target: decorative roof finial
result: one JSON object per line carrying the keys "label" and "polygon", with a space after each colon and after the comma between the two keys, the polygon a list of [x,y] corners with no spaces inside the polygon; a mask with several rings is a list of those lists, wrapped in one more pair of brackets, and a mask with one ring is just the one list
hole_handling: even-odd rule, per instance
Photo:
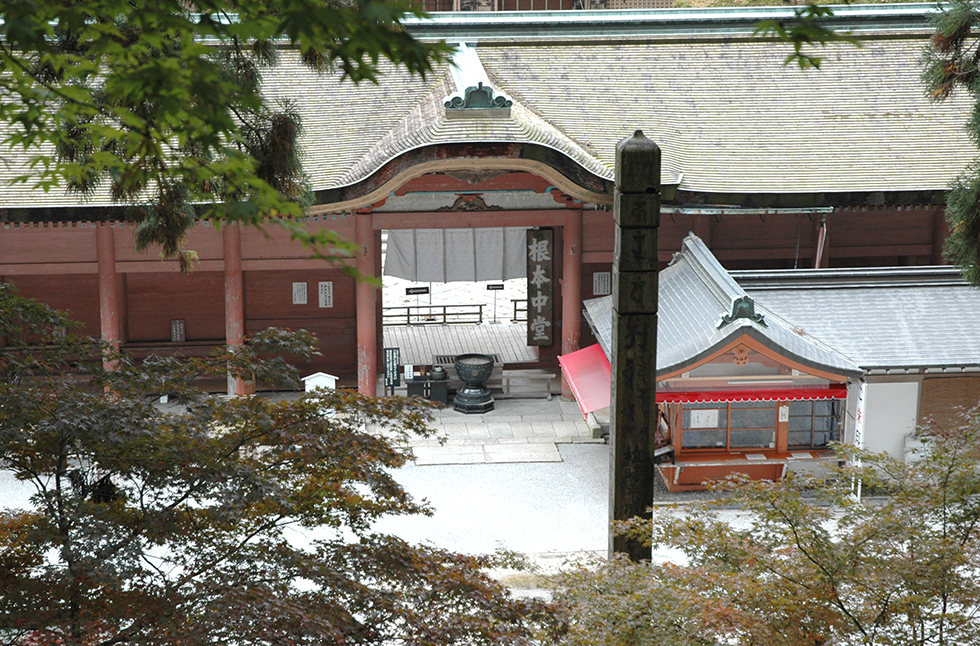
{"label": "decorative roof finial", "polygon": [[444,102],[447,112],[451,110],[496,109],[509,109],[512,105],[512,101],[504,96],[499,94],[495,96],[492,88],[484,85],[481,80],[476,86],[467,87],[464,91],[463,96],[455,96]]}
{"label": "decorative roof finial", "polygon": [[745,295],[741,297],[733,299],[730,313],[722,315],[720,322],[716,327],[720,328],[739,319],[747,319],[763,326],[768,327],[763,314],[755,312],[754,303],[750,296]]}

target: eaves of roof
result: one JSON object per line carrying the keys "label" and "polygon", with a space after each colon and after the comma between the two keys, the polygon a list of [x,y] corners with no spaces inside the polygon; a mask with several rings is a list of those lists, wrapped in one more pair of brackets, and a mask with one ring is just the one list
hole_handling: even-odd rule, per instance
{"label": "eaves of roof", "polygon": [[[453,41],[486,42],[549,41],[573,39],[599,40],[629,38],[667,39],[682,38],[752,37],[760,21],[773,20],[786,22],[794,20],[796,7],[784,6],[761,7],[744,7],[550,11],[522,12],[443,12],[430,14],[427,18],[408,19],[404,23],[410,33],[419,38]],[[870,34],[930,32],[929,14],[936,12],[936,3],[908,3],[904,4],[843,5],[832,7],[834,14],[823,22],[829,27],[859,35]]]}
{"label": "eaves of roof", "polygon": [[[585,202],[612,204],[613,166],[524,106],[519,100],[504,96],[506,107],[492,109],[452,108],[452,98],[463,103],[463,95],[478,84],[498,96],[501,90],[488,78],[474,49],[461,44],[451,65],[429,91],[405,109],[398,119],[333,181],[334,186],[317,190],[317,210],[322,208],[339,209],[362,206],[383,198],[399,184],[415,176],[452,167],[493,167],[497,170],[531,170],[551,180],[565,193]],[[668,170],[666,178],[676,180]]]}
{"label": "eaves of roof", "polygon": [[746,290],[764,290],[770,288],[784,290],[852,289],[876,287],[915,288],[926,286],[967,286],[960,269],[952,266],[910,266],[903,267],[843,268],[775,270],[749,270],[731,271],[730,275]]}
{"label": "eaves of roof", "polygon": [[388,161],[368,176],[356,183],[315,190],[315,205],[308,210],[313,214],[342,211],[369,205],[381,200],[409,180],[427,173],[460,170],[503,170],[532,172],[552,182],[556,188],[575,199],[600,204],[613,204],[613,180],[590,173],[562,151],[535,143],[475,142],[433,144],[411,148]]}
{"label": "eaves of roof", "polygon": [[[539,149],[537,154],[525,154],[524,159],[532,160],[536,157],[555,159],[556,166],[574,182],[583,182],[582,200],[611,203],[612,193],[613,167],[527,109],[518,101],[513,101],[508,114],[484,116],[481,110],[457,111],[464,113],[451,118],[443,102],[450,91],[461,92],[465,89],[447,75],[444,84],[438,85],[407,111],[396,125],[371,146],[347,171],[336,180],[337,187],[352,187],[363,183],[392,161],[404,156],[418,165],[427,156],[424,150],[430,149],[429,157],[439,157],[438,149],[454,149],[460,160],[476,156],[490,157],[485,152],[496,150],[499,155],[513,154],[514,144],[532,146],[528,150]],[[364,193],[363,187],[359,190],[350,190],[349,194]],[[503,158],[498,163],[507,163]]]}

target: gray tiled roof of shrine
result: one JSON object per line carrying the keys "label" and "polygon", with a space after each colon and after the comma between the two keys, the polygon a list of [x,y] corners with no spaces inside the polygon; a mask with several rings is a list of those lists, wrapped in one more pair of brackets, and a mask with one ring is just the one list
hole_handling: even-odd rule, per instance
{"label": "gray tiled roof of shrine", "polygon": [[[856,376],[862,374],[859,366],[821,341],[768,310],[756,309],[763,319],[738,318],[726,323],[722,318],[733,311],[733,303],[749,296],[724,269],[698,237],[691,233],[683,242],[682,249],[667,268],[660,272],[659,290],[657,371],[662,374],[673,372],[697,361],[742,335],[746,334],[781,354],[809,367],[841,375]],[[607,356],[611,357],[611,325],[612,303],[611,296],[585,302],[586,311]]]}
{"label": "gray tiled roof of shrine", "polygon": [[809,270],[792,275],[789,271],[778,279],[773,272],[736,272],[748,292],[757,302],[791,320],[802,329],[848,356],[866,370],[930,370],[980,368],[980,290],[970,287],[956,275],[955,269],[945,268],[946,280],[936,280],[938,268],[896,268],[867,270]]}

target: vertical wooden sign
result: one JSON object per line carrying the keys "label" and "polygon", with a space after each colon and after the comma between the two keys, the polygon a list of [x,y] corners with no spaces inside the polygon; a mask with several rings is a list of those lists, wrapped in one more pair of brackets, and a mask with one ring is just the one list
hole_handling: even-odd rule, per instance
{"label": "vertical wooden sign", "polygon": [[[610,500],[610,520],[619,521],[637,517],[650,518],[649,510],[654,503],[654,480],[653,447],[659,416],[656,404],[656,384],[657,316],[659,301],[658,231],[660,219],[660,185],[661,151],[655,143],[637,130],[634,136],[619,141],[616,150],[614,221],[616,234],[612,278],[612,347],[611,438],[612,448]],[[652,555],[651,547],[632,537],[610,535],[610,553],[626,553],[633,561],[650,560]]]}
{"label": "vertical wooden sign", "polygon": [[527,342],[529,346],[552,346],[554,339],[554,297],[554,264],[553,255],[554,232],[550,229],[527,230],[527,292],[528,296],[527,315]]}

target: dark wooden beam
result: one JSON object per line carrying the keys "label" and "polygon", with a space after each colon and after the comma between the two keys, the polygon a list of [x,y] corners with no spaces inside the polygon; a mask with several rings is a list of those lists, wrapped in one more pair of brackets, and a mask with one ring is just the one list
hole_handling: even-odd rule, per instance
{"label": "dark wooden beam", "polygon": [[[613,272],[613,335],[611,435],[612,446],[610,516],[613,521],[649,516],[654,489],[653,436],[659,419],[655,402],[658,293],[658,230],[660,219],[660,179],[661,155],[659,147],[638,130],[632,137],[622,140],[617,144],[614,218],[616,226]],[[651,549],[641,541],[613,533],[610,537],[610,552],[626,553],[634,561],[651,558]]]}

